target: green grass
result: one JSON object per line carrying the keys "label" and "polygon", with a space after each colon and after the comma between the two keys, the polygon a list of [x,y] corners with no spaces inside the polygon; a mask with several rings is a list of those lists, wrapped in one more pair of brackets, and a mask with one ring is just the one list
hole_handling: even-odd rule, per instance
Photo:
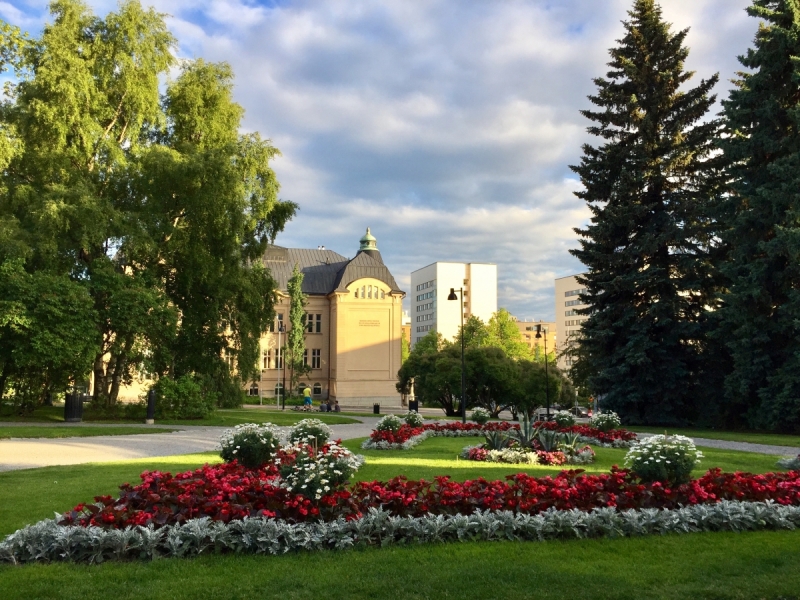
{"label": "green grass", "polygon": [[152,429],[119,426],[103,427],[80,426],[76,427],[62,426],[56,427],[43,425],[45,426],[0,426],[0,439],[21,438],[63,438],[103,436],[166,433],[178,431],[175,429],[157,427]]}
{"label": "green grass", "polygon": [[25,525],[53,516],[54,512],[64,512],[81,502],[92,501],[94,496],[108,494],[116,496],[120,485],[126,482],[139,483],[139,473],[145,470],[161,470],[175,473],[198,467],[206,463],[220,462],[219,454],[207,453],[162,457],[154,457],[114,462],[65,466],[57,466],[14,471],[0,472],[0,536],[6,535]]}
{"label": "green grass", "polygon": [[[712,429],[690,428],[667,428],[668,434],[684,435],[688,437],[693,437],[769,445],[795,447],[800,447],[800,436],[792,435],[750,431],[723,431]],[[638,426],[627,427],[630,431],[664,434],[665,428]]]}
{"label": "green grass", "polygon": [[[698,534],[631,539],[449,544],[290,555],[273,557],[223,555],[184,560],[171,559],[145,563],[107,563],[102,565],[38,564],[20,567],[0,566],[0,598],[118,599],[137,598],[167,599],[280,597],[285,598],[495,598],[662,598],[667,599],[700,598],[730,599],[795,597],[800,589],[800,531]],[[0,536],[100,494],[114,494],[121,483],[136,481],[144,468],[178,472],[219,460],[215,452],[88,465],[53,467],[0,473]],[[441,473],[461,479],[478,477],[497,478],[520,470],[516,467],[462,462],[454,456],[465,445],[476,443],[478,438],[431,438],[410,451],[363,451],[368,463],[358,472],[358,480],[385,479],[399,474],[430,479]],[[703,449],[707,457],[698,472],[710,466],[759,472],[772,470],[776,457],[740,452]],[[606,471],[613,463],[621,464],[625,450],[597,449],[598,459],[587,471]],[[535,466],[524,470],[539,475],[557,472],[560,468]],[[359,451],[360,440],[350,440],[345,445]]]}
{"label": "green grass", "polygon": [[[229,427],[239,424],[253,422],[271,422],[277,425],[291,425],[305,418],[317,418],[328,424],[348,424],[361,422],[355,419],[335,414],[321,413],[305,413],[288,410],[282,411],[272,409],[242,408],[240,409],[217,409],[213,415],[205,419],[188,420],[160,419],[156,420],[156,424],[169,425],[198,426],[224,426]],[[34,423],[63,422],[63,407],[49,407],[43,406],[36,409],[32,415],[23,417],[4,412],[0,413],[0,422],[17,422]],[[141,420],[121,419],[110,420],[91,415],[91,410],[87,407],[84,413],[84,422],[121,423],[139,423]]]}
{"label": "green grass", "polygon": [[[456,457],[464,446],[477,444],[482,438],[461,438],[434,437],[429,439],[412,449],[403,451],[361,450],[360,445],[364,438],[345,441],[344,445],[353,451],[365,455],[367,462],[356,474],[355,479],[359,481],[385,480],[403,473],[411,479],[431,479],[436,475],[449,475],[456,480],[474,479],[481,476],[490,479],[500,479],[510,474],[524,472],[537,476],[555,474],[568,467],[537,465],[524,466],[461,460]],[[758,473],[774,471],[779,457],[739,451],[701,448],[705,457],[692,473],[695,477],[700,476],[712,467],[719,467],[724,471],[744,471]],[[591,473],[608,472],[613,464],[622,467],[627,449],[595,448],[596,458],[594,463],[580,467]]]}
{"label": "green grass", "polygon": [[50,598],[63,600],[162,599],[170,600],[276,598],[325,600],[373,598],[421,599],[550,598],[591,599],[743,599],[796,597],[800,586],[800,532],[757,532],[753,533],[719,533],[608,540],[577,540],[562,542],[485,542],[267,556],[207,556],[188,560],[170,559],[146,563],[106,563],[98,566],[74,564],[37,564],[20,567],[0,566],[0,595],[4,600]]}

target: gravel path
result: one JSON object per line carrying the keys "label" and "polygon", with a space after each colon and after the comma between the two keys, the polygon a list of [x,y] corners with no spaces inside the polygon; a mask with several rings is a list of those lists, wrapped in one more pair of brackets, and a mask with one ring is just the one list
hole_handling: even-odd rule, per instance
{"label": "gravel path", "polygon": [[[0,471],[5,471],[50,466],[112,461],[213,451],[218,450],[218,440],[227,427],[172,426],[168,428],[181,430],[168,433],[153,433],[146,435],[97,436],[88,438],[70,438],[48,439],[41,438],[0,440]],[[335,438],[348,439],[368,436],[379,419],[368,417],[358,417],[361,423],[331,426]],[[54,424],[63,427],[96,426],[92,423]],[[1,426],[12,426],[18,423],[0,423]],[[140,425],[144,428],[152,426]]]}
{"label": "gravel path", "polygon": [[[98,436],[87,438],[33,439],[18,439],[0,440],[0,471],[5,471],[50,466],[112,461],[213,451],[217,450],[219,437],[227,427],[173,426],[164,426],[180,430],[169,433],[153,433],[145,435]],[[692,438],[698,446],[784,456],[792,456],[800,452],[798,448],[699,438]],[[335,438],[340,438],[344,440],[368,436],[379,419],[375,417],[358,417],[360,423],[331,426]],[[86,423],[52,425],[61,427],[102,426],[102,424]],[[0,423],[0,426],[14,426],[20,423]],[[643,437],[652,434],[639,434]],[[152,426],[140,425],[144,428]]]}

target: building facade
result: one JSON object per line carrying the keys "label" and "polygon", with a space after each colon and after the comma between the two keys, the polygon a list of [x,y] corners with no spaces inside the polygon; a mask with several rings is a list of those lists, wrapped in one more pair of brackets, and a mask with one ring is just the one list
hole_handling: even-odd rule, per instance
{"label": "building facade", "polygon": [[[548,353],[557,352],[557,326],[555,322],[532,321],[521,321],[517,320],[516,324],[523,340],[533,351],[539,345],[544,352],[545,340],[545,331],[546,333],[546,344]],[[536,339],[537,325],[542,325],[543,330],[542,337]]]}
{"label": "building facade", "polygon": [[275,306],[276,318],[272,330],[263,336],[261,342],[261,378],[250,384],[250,394],[267,398],[277,398],[291,378],[281,355],[289,325],[288,282],[296,263],[304,275],[302,290],[307,297],[306,312],[304,361],[312,370],[299,381],[311,388],[314,398],[337,400],[344,407],[371,407],[375,402],[388,407],[401,407],[401,396],[396,390],[397,373],[401,365],[401,337],[402,301],[405,295],[384,263],[370,229],[361,240],[358,252],[352,260],[327,249],[294,249],[271,246],[262,259],[277,283],[279,298]]}
{"label": "building facade", "polygon": [[575,310],[588,307],[579,298],[579,294],[586,290],[577,280],[577,274],[561,278],[555,280],[555,299],[556,333],[559,344],[557,345],[558,367],[562,369],[570,368],[572,359],[563,353],[573,344],[580,331],[581,323],[587,319],[587,315],[578,315]]}
{"label": "building facade", "polygon": [[483,263],[464,263],[436,262],[411,273],[411,339],[412,347],[431,330],[436,330],[446,339],[455,339],[461,324],[460,301],[447,301],[451,287],[457,290],[463,287],[464,319],[475,316],[487,322],[497,310],[497,268],[495,264]]}

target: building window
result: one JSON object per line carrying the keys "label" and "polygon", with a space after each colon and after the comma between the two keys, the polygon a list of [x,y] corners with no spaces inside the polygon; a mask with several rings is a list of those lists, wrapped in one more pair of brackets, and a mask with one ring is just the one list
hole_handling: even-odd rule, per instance
{"label": "building window", "polygon": [[270,367],[271,360],[272,356],[272,351],[273,350],[269,349],[267,351],[263,352],[263,369],[269,369]]}
{"label": "building window", "polygon": [[570,316],[574,316],[578,314],[578,312],[577,311],[573,309],[574,310],[569,310],[565,311],[565,316],[569,317]]}
{"label": "building window", "polygon": [[582,301],[578,299],[578,300],[565,301],[565,306],[573,306],[583,304],[583,302]]}
{"label": "building window", "polygon": [[258,384],[254,383],[250,386],[249,392],[249,396],[253,397],[254,396],[259,396],[259,389]]}
{"label": "building window", "polygon": [[380,297],[382,300],[385,299],[385,292],[386,291],[382,290],[380,292]]}
{"label": "building window", "polygon": [[584,293],[588,290],[585,288],[581,288],[581,289],[566,291],[564,295],[567,297],[582,294],[580,293]]}
{"label": "building window", "polygon": [[276,321],[270,324],[270,329],[269,327],[270,332],[278,332],[283,321],[284,316],[283,313],[276,313]]}
{"label": "building window", "polygon": [[278,397],[282,395],[283,387],[282,383],[278,382],[275,386],[274,391],[275,389],[275,396]]}
{"label": "building window", "polygon": [[275,352],[276,354],[275,363],[275,369],[283,369],[283,353],[282,348],[278,348]]}
{"label": "building window", "polygon": [[312,358],[311,369],[321,369],[321,349],[312,349]]}
{"label": "building window", "polygon": [[321,322],[322,314],[315,314],[307,313],[305,320],[305,331],[308,333],[321,333]]}
{"label": "building window", "polygon": [[304,349],[303,356],[303,364],[304,366],[308,366],[308,349]]}
{"label": "building window", "polygon": [[314,383],[313,388],[313,395],[318,396],[322,395],[322,387],[320,383]]}

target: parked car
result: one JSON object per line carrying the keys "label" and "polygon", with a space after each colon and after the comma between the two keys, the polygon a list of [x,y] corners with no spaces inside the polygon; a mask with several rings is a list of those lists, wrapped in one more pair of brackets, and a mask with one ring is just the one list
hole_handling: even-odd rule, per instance
{"label": "parked car", "polygon": [[580,406],[576,406],[569,409],[569,412],[576,417],[581,418],[589,418],[590,416],[589,411],[585,408]]}

